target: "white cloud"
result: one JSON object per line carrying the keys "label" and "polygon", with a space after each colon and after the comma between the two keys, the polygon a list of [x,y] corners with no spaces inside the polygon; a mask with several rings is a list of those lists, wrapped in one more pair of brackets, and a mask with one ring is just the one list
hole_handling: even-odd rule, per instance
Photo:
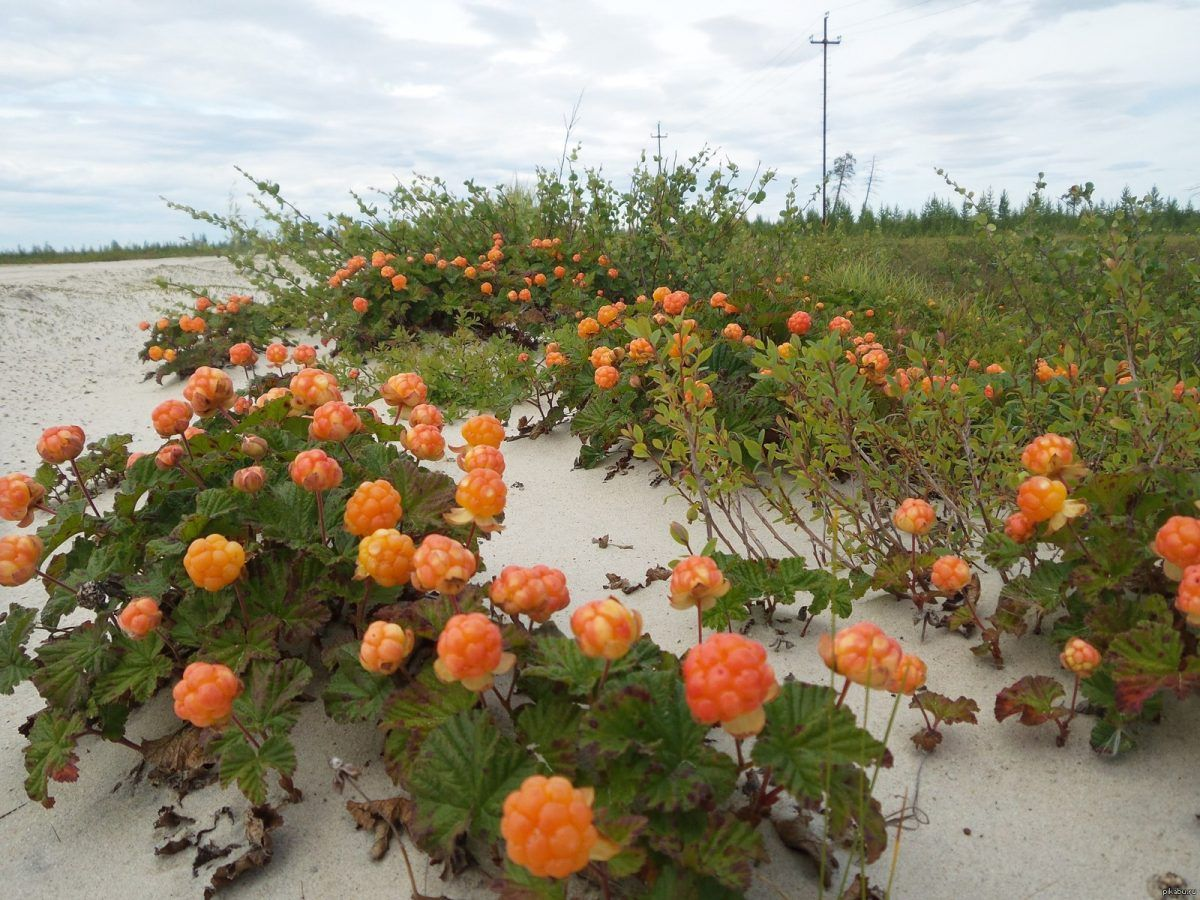
{"label": "white cloud", "polygon": [[[506,181],[558,160],[563,118],[582,89],[585,93],[578,129],[585,160],[620,178],[647,147],[657,120],[669,135],[663,150],[686,158],[707,142],[749,170],[760,161],[809,186],[820,178],[820,52],[807,39],[821,27],[818,5],[769,0],[742,8],[700,0],[599,0],[536,6],[509,0],[395,4],[394,0],[279,0],[139,3],[0,0],[0,246],[171,238],[194,231],[194,222],[163,207],[158,195],[219,210],[244,186],[233,165],[281,183],[288,196],[313,212],[350,206],[346,190],[386,186],[415,169],[452,180]],[[1192,43],[1200,28],[1200,5],[1182,0],[975,0],[834,0],[830,29],[844,41],[830,50],[830,156],[853,151],[863,167],[874,154],[884,178],[873,193],[881,202],[916,205],[943,187],[932,168],[943,165],[964,183],[1024,194],[1039,169],[1058,187],[1089,177],[1112,196],[1125,184],[1184,196],[1196,184],[1194,148],[1200,140],[1194,99],[1200,87]]]}

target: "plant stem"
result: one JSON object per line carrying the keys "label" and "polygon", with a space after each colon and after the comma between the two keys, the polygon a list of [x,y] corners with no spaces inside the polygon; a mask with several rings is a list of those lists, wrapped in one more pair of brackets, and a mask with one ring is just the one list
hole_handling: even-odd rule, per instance
{"label": "plant stem", "polygon": [[356,462],[358,461],[352,450],[346,441],[340,442],[342,447],[351,461]]}
{"label": "plant stem", "polygon": [[182,443],[185,448],[187,454],[190,461],[194,464],[195,460],[194,454],[190,446],[190,442],[186,435],[181,433],[180,438]]}
{"label": "plant stem", "polygon": [[896,835],[893,848],[892,858],[889,870],[889,876],[885,892],[885,897],[891,897],[897,866],[900,847],[901,834],[903,829],[904,815],[907,805],[907,787],[903,796],[902,805],[896,828]]}
{"label": "plant stem", "polygon": [[604,667],[595,689],[595,695],[598,695],[605,682],[610,670],[612,661],[606,658]]}
{"label": "plant stem", "polygon": [[698,643],[703,643],[703,613],[701,605],[698,601],[696,605],[697,613],[698,637]]}
{"label": "plant stem", "polygon": [[261,744],[249,731],[235,714],[231,712],[230,717],[231,721],[240,729],[250,744],[257,750],[261,749]]}
{"label": "plant stem", "polygon": [[251,622],[245,602],[239,586],[236,581],[232,585],[235,595],[238,601],[243,621],[248,632],[249,631]]}
{"label": "plant stem", "polygon": [[49,581],[72,594],[78,595],[78,590],[74,588],[62,581],[38,569],[34,572],[41,578]]}
{"label": "plant stem", "polygon": [[[901,697],[904,695],[897,692],[882,741],[883,744],[886,748],[899,706]],[[882,767],[882,759],[877,763],[870,784],[870,791],[873,792],[879,773]]]}
{"label": "plant stem", "polygon": [[70,461],[71,466],[76,478],[79,487],[91,508],[93,513],[98,518],[102,517],[90,493],[87,488],[85,481],[79,470],[76,460],[73,457]]}
{"label": "plant stem", "polygon": [[321,538],[323,544],[327,543],[327,534],[324,520],[323,499],[323,495],[321,491],[316,491],[316,501]]}
{"label": "plant stem", "polygon": [[835,705],[837,707],[841,706],[851,686],[851,680],[847,677]]}
{"label": "plant stem", "polygon": [[361,640],[364,630],[364,622],[371,582],[369,578],[364,583],[364,590],[359,602],[356,617],[356,633]]}

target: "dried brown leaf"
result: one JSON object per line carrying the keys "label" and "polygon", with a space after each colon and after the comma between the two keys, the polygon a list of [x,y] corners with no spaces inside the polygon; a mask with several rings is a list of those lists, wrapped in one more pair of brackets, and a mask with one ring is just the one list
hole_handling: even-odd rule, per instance
{"label": "dried brown leaf", "polygon": [[807,816],[797,816],[784,820],[772,818],[771,822],[777,835],[785,846],[800,853],[811,862],[814,873],[822,878],[825,889],[831,888],[833,872],[839,865],[835,855],[833,846],[811,830]]}
{"label": "dried brown leaf", "polygon": [[245,832],[250,848],[235,860],[220,867],[214,872],[211,881],[204,894],[206,900],[247,872],[262,868],[270,862],[273,852],[271,832],[283,824],[283,819],[273,807],[265,804],[247,809],[245,821]]}

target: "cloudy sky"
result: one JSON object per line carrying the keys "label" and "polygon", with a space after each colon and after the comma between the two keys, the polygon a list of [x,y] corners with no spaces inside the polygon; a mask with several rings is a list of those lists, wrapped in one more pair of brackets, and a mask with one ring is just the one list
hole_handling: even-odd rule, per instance
{"label": "cloudy sky", "polygon": [[820,178],[821,49],[808,43],[828,5],[831,35],[844,38],[829,54],[830,156],[852,151],[864,170],[874,155],[880,177],[871,195],[886,204],[916,205],[944,187],[932,169],[943,166],[965,184],[1024,194],[1040,169],[1056,191],[1090,178],[1108,195],[1151,187],[1200,203],[1200,71],[1197,64],[1200,0],[764,0],[743,4],[682,0],[524,0],[187,0],[0,0],[0,247],[174,238],[199,230],[189,218],[165,208],[160,196],[220,211],[244,191],[233,166],[282,183],[285,194],[310,211],[347,208],[346,190],[386,186],[414,171],[492,183],[530,177],[535,165],[556,162],[563,143],[563,117],[583,92],[575,139],[583,144],[583,160],[621,178],[662,121],[665,153],[687,157],[707,142],[747,169],[760,162],[811,187]]}

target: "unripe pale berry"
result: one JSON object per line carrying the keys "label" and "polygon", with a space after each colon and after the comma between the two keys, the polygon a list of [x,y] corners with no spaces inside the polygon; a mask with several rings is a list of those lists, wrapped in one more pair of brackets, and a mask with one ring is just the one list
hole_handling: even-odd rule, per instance
{"label": "unripe pale berry", "polygon": [[368,671],[380,674],[390,674],[396,671],[408,656],[415,645],[415,635],[413,631],[391,622],[375,621],[367,628],[360,645],[359,658],[361,665]]}
{"label": "unripe pale berry", "polygon": [[626,608],[617,598],[611,597],[590,602],[576,610],[571,619],[571,628],[581,651],[585,656],[613,660],[623,657],[642,634],[642,620],[639,612]]}
{"label": "unripe pale berry", "polygon": [[839,630],[835,635],[823,634],[818,644],[818,651],[826,665],[836,673],[868,688],[883,688],[895,674],[903,656],[902,650],[898,642],[884,633],[878,626],[870,622],[860,622]]}

